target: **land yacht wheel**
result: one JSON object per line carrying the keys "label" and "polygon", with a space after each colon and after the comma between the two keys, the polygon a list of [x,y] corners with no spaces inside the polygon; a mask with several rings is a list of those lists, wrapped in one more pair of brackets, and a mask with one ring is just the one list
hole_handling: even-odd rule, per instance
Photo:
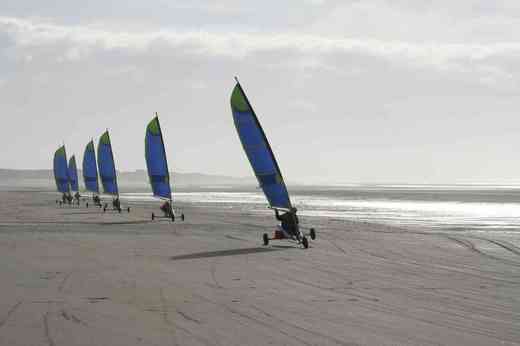
{"label": "land yacht wheel", "polygon": [[264,233],[262,239],[263,237],[263,242],[264,246],[267,246],[269,243],[269,237],[267,233]]}
{"label": "land yacht wheel", "polygon": [[307,249],[309,246],[308,239],[304,236],[302,239],[302,244],[305,249]]}
{"label": "land yacht wheel", "polygon": [[316,232],[314,228],[310,228],[310,232],[309,234],[311,239],[314,240],[316,239]]}

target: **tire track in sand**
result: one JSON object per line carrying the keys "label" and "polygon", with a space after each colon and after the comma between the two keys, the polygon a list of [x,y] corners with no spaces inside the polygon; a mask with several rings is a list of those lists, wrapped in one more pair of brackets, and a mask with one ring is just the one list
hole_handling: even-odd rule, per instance
{"label": "tire track in sand", "polygon": [[63,292],[65,285],[69,278],[72,274],[72,270],[71,272],[67,273],[60,283],[58,287],[58,292]]}
{"label": "tire track in sand", "polygon": [[45,337],[49,346],[54,346],[56,345],[53,339],[50,334],[49,322],[48,321],[49,312],[47,311],[43,316],[43,323],[44,327]]}
{"label": "tire track in sand", "polygon": [[474,236],[470,238],[472,238],[487,241],[492,243],[516,255],[520,256],[520,248],[508,242],[501,240],[496,240],[480,237],[474,237]]}
{"label": "tire track in sand", "polygon": [[176,346],[179,345],[177,341],[177,339],[175,331],[175,327],[174,323],[170,320],[168,307],[164,293],[162,288],[160,288],[160,293],[161,311],[161,315],[164,323],[168,326],[168,330],[172,339],[172,344]]}
{"label": "tire track in sand", "polygon": [[[520,266],[520,262],[515,261],[492,255],[479,249],[475,244],[468,239],[460,238],[452,236],[446,236],[446,238],[451,240],[468,249],[473,252],[477,253],[481,255],[498,261],[509,265],[516,266]],[[502,247],[502,246],[495,242],[491,240],[484,238],[474,238],[476,239],[483,240]]]}
{"label": "tire track in sand", "polygon": [[13,314],[14,314],[19,307],[22,303],[22,301],[19,301],[10,308],[7,313],[4,319],[0,321],[0,328],[2,328],[7,322],[11,316]]}
{"label": "tire track in sand", "polygon": [[[291,339],[295,339],[303,345],[314,345],[314,343],[310,343],[296,335],[282,329],[279,323],[271,323],[266,321],[262,318],[254,316],[248,313],[240,311],[239,310],[224,303],[217,302],[205,296],[198,294],[193,294],[198,298],[209,303],[224,309],[230,313],[242,319],[248,320],[269,330],[275,331],[282,335]],[[284,321],[285,326],[294,329],[301,331],[335,344],[343,346],[358,346],[357,344],[349,343],[325,334],[320,333],[316,331],[307,329],[286,321]],[[250,307],[260,312],[265,316],[268,317],[268,313],[259,309],[259,308],[253,305],[247,305]],[[268,320],[272,320],[272,318],[267,318]]]}

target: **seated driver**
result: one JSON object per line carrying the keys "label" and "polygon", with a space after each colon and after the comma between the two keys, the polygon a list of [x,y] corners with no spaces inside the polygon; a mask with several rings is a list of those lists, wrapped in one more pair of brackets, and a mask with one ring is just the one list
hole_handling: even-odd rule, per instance
{"label": "seated driver", "polygon": [[160,208],[163,212],[166,218],[171,216],[171,206],[169,202],[170,201],[165,201],[161,206]]}
{"label": "seated driver", "polygon": [[281,228],[290,235],[293,236],[298,237],[299,235],[298,228],[298,224],[299,222],[296,214],[296,210],[286,212],[280,215],[277,209],[275,209],[275,215],[277,220],[281,221]]}
{"label": "seated driver", "polygon": [[119,208],[120,210],[120,202],[119,198],[117,198],[113,200],[113,208],[118,210]]}

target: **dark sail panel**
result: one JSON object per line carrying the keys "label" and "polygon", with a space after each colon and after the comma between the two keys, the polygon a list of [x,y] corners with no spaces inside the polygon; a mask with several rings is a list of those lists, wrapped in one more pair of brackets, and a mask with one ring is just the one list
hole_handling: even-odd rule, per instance
{"label": "dark sail panel", "polygon": [[70,185],[72,191],[79,191],[78,177],[77,173],[77,169],[75,157],[74,155],[70,158],[68,168],[68,173]]}
{"label": "dark sail panel", "polygon": [[87,145],[84,152],[82,168],[83,170],[83,176],[86,190],[96,193],[99,193],[98,175],[98,171],[96,159],[96,155],[93,141],[90,141]]}

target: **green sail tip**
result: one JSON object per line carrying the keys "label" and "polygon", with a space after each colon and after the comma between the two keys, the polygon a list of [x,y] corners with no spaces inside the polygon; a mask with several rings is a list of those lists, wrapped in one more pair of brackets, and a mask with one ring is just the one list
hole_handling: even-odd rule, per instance
{"label": "green sail tip", "polygon": [[65,147],[63,146],[61,147],[55,152],[55,156],[65,156]]}
{"label": "green sail tip", "polygon": [[100,143],[107,145],[110,145],[110,140],[109,136],[108,131],[106,132],[102,135],[100,139]]}
{"label": "green sail tip", "polygon": [[94,145],[93,141],[90,141],[87,146],[87,150],[90,151],[94,151]]}
{"label": "green sail tip", "polygon": [[159,135],[160,133],[159,122],[157,117],[156,117],[149,123],[147,128],[150,133],[154,135]]}
{"label": "green sail tip", "polygon": [[243,112],[250,111],[250,107],[245,97],[238,84],[237,84],[234,89],[231,96],[231,105],[233,109],[239,111]]}

